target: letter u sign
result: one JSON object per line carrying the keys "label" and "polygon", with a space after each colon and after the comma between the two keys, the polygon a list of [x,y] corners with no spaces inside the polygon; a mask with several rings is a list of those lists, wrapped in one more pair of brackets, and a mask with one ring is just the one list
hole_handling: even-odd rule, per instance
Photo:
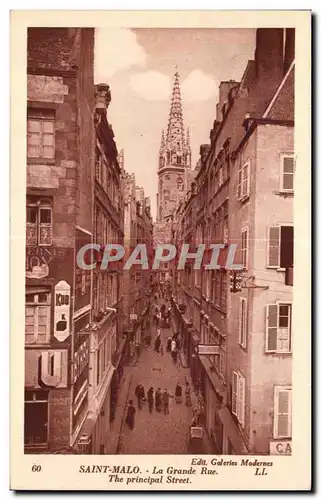
{"label": "letter u sign", "polygon": [[57,387],[62,381],[62,352],[58,351],[52,352],[42,352],[40,356],[40,379],[44,385],[51,387]]}

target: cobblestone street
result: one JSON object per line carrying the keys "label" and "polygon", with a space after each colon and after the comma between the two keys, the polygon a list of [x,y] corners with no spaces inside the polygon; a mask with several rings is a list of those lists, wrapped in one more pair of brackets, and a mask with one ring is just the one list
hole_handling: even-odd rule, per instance
{"label": "cobblestone street", "polygon": [[156,335],[156,329],[153,325],[151,347],[144,347],[136,365],[132,367],[126,367],[126,373],[131,372],[131,382],[128,394],[128,399],[132,399],[136,408],[135,425],[134,430],[130,430],[127,424],[123,421],[118,449],[118,454],[175,454],[188,453],[189,439],[189,428],[192,418],[192,408],[185,405],[185,401],[181,404],[177,404],[174,397],[170,399],[169,414],[160,413],[153,409],[152,415],[149,411],[147,403],[143,404],[142,409],[138,410],[135,389],[138,384],[142,382],[146,393],[151,385],[155,390],[159,387],[162,391],[166,388],[170,394],[174,396],[176,384],[180,382],[184,391],[185,383],[185,377],[189,379],[188,370],[182,366],[179,357],[175,366],[170,353],[166,352],[166,341],[173,333],[172,328],[161,329],[161,335],[164,354],[159,354],[154,351],[154,342]]}

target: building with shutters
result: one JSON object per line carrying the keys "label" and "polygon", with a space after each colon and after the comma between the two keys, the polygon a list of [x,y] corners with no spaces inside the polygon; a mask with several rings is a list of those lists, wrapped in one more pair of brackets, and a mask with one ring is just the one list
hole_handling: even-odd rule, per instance
{"label": "building with shutters", "polygon": [[290,454],[291,447],[292,342],[293,338],[292,319],[293,252],[294,244],[293,216],[294,176],[294,60],[289,67],[285,67],[283,79],[261,118],[246,118],[244,125],[244,136],[234,150],[229,203],[233,215],[230,219],[229,228],[230,237],[240,244],[239,262],[244,266],[242,292],[231,294],[229,308],[228,362],[231,375],[231,413],[237,420],[250,453]]}
{"label": "building with shutters", "polygon": [[[145,334],[149,333],[149,318],[152,275],[151,269],[142,269],[142,265],[133,265],[128,269],[124,269],[123,273],[124,287],[124,293],[123,297],[124,303],[123,315],[124,321],[124,330],[128,341],[126,351],[129,356],[134,356],[135,345],[141,344],[144,340]],[[135,175],[124,172],[124,199],[125,203],[124,214],[124,239],[127,258],[137,245],[144,244],[146,247],[148,255],[153,246],[153,222],[150,209],[150,198],[145,196],[144,189],[136,185],[135,179]],[[152,265],[151,259],[148,266]]]}
{"label": "building with shutters", "polygon": [[[90,365],[89,413],[80,433],[91,435],[91,454],[103,454],[109,449],[111,424],[114,418],[123,366],[123,353],[125,342],[123,333],[122,270],[122,263],[118,262],[104,270],[99,264],[92,272],[92,311]],[[112,127],[108,120],[108,110],[111,100],[111,93],[108,85],[103,83],[95,86],[95,112],[94,116],[95,132],[94,210],[93,217],[93,232],[95,244],[99,244],[103,250],[108,243],[124,245],[124,218],[122,173],[122,153],[118,154]]]}
{"label": "building with shutters", "polygon": [[[204,422],[216,453],[233,454],[256,454],[290,453],[291,441],[292,331],[291,327],[293,268],[294,119],[294,29],[257,29],[255,57],[249,61],[241,80],[220,82],[219,97],[209,146],[203,145],[192,192],[177,213],[173,237],[174,242],[181,237],[188,238],[192,250],[196,252],[200,243],[224,244],[219,262],[221,269],[213,270],[185,268],[176,274],[175,283],[176,327],[183,337],[184,361],[190,368],[194,385],[204,403]],[[241,291],[233,294],[229,289],[230,271],[224,268],[227,249],[232,242],[238,247],[234,262],[244,266]],[[208,345],[207,354],[199,353],[199,344]],[[204,252],[204,264],[208,263],[208,255]]]}

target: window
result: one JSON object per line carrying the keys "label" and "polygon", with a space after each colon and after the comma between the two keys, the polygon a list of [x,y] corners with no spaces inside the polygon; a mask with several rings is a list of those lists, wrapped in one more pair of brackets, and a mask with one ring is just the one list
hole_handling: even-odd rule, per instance
{"label": "window", "polygon": [[50,293],[43,291],[45,292],[33,293],[27,293],[26,297],[25,318],[25,340],[26,344],[32,344],[36,343],[41,344],[49,342],[50,338]]}
{"label": "window", "polygon": [[51,200],[43,199],[37,199],[33,198],[28,200],[27,201],[27,213],[26,236],[26,244],[29,246],[34,246],[39,245],[44,246],[48,246],[52,244],[52,213]]}
{"label": "window", "polygon": [[237,196],[237,200],[242,200],[246,199],[249,195],[249,176],[250,164],[251,163],[247,162],[239,169],[238,174]]}
{"label": "window", "polygon": [[101,351],[99,346],[97,351],[97,355],[96,370],[97,368],[96,377],[96,386],[98,386],[101,380],[101,364],[102,366],[101,357]]}
{"label": "window", "polygon": [[99,149],[96,145],[95,154],[95,176],[97,181],[100,182],[101,182],[101,154]]}
{"label": "window", "polygon": [[170,175],[165,175],[165,181],[170,181],[171,180]]}
{"label": "window", "polygon": [[281,191],[292,192],[293,192],[294,184],[294,156],[292,155],[282,155],[281,158]]}
{"label": "window", "polygon": [[25,391],[25,404],[24,427],[24,441],[25,445],[42,445],[47,443],[48,439],[48,391]]}
{"label": "window", "polygon": [[268,242],[268,267],[284,268],[288,268],[293,266],[294,230],[293,226],[287,226],[275,226],[269,227]]}
{"label": "window", "polygon": [[170,190],[168,189],[164,189],[163,194],[164,192],[164,200],[169,200],[170,198]]}
{"label": "window", "polygon": [[292,308],[291,304],[281,303],[273,304],[267,305],[266,330],[266,352],[271,352],[282,353],[291,352],[291,318]]}
{"label": "window", "polygon": [[274,423],[273,436],[275,439],[286,438],[291,438],[292,434],[292,388],[283,386],[276,386],[274,389]]}
{"label": "window", "polygon": [[247,341],[248,319],[247,298],[240,298],[240,302],[239,321],[239,344],[244,348],[248,347],[247,346]]}
{"label": "window", "polygon": [[54,133],[54,115],[50,112],[46,113],[42,112],[37,113],[35,109],[34,111],[28,113],[27,134],[27,150],[28,158],[34,158],[53,159],[55,154]]}
{"label": "window", "polygon": [[248,229],[246,228],[242,230],[241,235],[241,263],[243,267],[243,268],[247,269],[248,265]]}
{"label": "window", "polygon": [[223,221],[223,243],[226,244],[228,243],[228,217],[225,217]]}
{"label": "window", "polygon": [[238,372],[232,372],[232,395],[231,408],[232,412],[237,418],[240,424],[244,427],[245,423],[245,378]]}

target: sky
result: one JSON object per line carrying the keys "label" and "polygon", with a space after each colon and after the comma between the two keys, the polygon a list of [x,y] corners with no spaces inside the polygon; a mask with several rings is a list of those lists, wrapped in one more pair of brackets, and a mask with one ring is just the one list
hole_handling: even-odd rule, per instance
{"label": "sky", "polygon": [[240,81],[248,60],[254,58],[255,40],[255,29],[144,28],[135,29],[119,28],[98,28],[95,34],[95,83],[107,83],[110,87],[112,99],[108,109],[108,119],[113,128],[118,150],[124,149],[124,166],[128,173],[135,173],[136,184],[144,188],[146,196],[151,197],[152,213],[155,219],[156,205],[158,157],[162,129],[167,129],[174,72],[178,71],[180,76],[184,123],[185,128],[190,127],[193,169],[199,158],[199,148],[201,144],[209,143],[209,135],[215,118],[219,81],[234,79]]}

